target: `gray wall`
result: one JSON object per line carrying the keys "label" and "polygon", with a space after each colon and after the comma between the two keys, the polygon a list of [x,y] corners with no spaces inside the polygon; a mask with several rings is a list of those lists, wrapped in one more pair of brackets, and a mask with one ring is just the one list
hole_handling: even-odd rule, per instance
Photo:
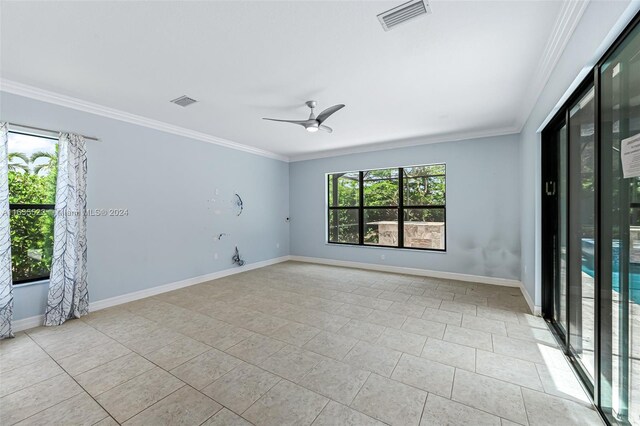
{"label": "gray wall", "polygon": [[541,214],[540,170],[541,164],[540,153],[541,147],[540,128],[563,102],[567,95],[571,94],[574,88],[584,77],[630,20],[640,7],[640,2],[631,2],[626,1],[594,1],[590,2],[543,91],[540,95],[520,135],[521,185],[522,201],[521,212],[522,218],[521,227],[522,249],[522,281],[527,291],[533,298],[535,305],[541,305],[541,265],[540,256]]}
{"label": "gray wall", "polygon": [[[290,164],[291,254],[294,255],[361,262],[520,280],[519,166],[519,147],[517,134],[479,139],[432,144],[297,162]],[[325,173],[385,167],[437,163],[447,164],[447,253],[394,249],[327,245],[325,223],[326,210]]]}
{"label": "gray wall", "polygon": [[[100,142],[88,141],[88,208],[126,208],[130,212],[127,217],[88,217],[88,266],[90,298],[93,302],[234,267],[230,261],[235,243],[248,264],[289,254],[289,226],[284,219],[289,215],[288,164],[283,162],[78,111],[2,92],[0,103],[0,120],[45,128],[71,130],[100,138]],[[14,319],[21,319],[43,313],[46,300],[46,283],[14,287]],[[228,206],[235,190],[241,195],[245,203],[243,215],[236,217],[229,211],[215,214],[218,205]],[[223,232],[231,235],[218,242],[213,236]]]}

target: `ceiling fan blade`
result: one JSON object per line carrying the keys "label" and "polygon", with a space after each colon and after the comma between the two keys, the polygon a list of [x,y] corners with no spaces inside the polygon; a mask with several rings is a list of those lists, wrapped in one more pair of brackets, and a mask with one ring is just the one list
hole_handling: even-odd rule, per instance
{"label": "ceiling fan blade", "polygon": [[317,120],[319,124],[321,124],[330,116],[339,110],[345,107],[345,105],[343,104],[339,104],[328,108],[323,111],[317,116],[316,120]]}
{"label": "ceiling fan blade", "polygon": [[332,133],[333,129],[332,128],[325,125],[319,125],[319,129],[325,131],[329,133]]}
{"label": "ceiling fan blade", "polygon": [[264,120],[289,123],[301,125],[306,127],[309,123],[310,121],[313,122],[316,120],[291,120],[277,119],[267,118],[263,118]]}

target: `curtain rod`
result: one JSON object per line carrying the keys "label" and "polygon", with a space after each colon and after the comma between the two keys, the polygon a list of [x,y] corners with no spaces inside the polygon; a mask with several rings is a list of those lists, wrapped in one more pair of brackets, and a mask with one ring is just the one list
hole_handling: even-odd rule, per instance
{"label": "curtain rod", "polygon": [[[47,133],[54,134],[65,133],[63,132],[46,129],[14,123],[9,122],[8,125],[12,127],[15,127],[34,131]],[[96,137],[94,137],[83,135],[81,135],[84,139],[96,141],[100,140]]]}

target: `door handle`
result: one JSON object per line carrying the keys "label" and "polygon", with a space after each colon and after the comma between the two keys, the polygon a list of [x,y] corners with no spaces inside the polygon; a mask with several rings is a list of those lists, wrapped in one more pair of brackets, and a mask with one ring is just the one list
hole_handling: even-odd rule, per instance
{"label": "door handle", "polygon": [[546,195],[551,196],[555,195],[556,193],[556,183],[553,181],[548,181],[545,183],[545,187]]}

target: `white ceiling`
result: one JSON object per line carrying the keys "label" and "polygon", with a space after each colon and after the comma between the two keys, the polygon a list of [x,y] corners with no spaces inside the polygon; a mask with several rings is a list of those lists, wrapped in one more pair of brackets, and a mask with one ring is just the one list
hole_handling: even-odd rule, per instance
{"label": "white ceiling", "polygon": [[[376,143],[421,138],[432,140],[519,131],[533,95],[530,90],[563,6],[560,1],[431,1],[432,13],[385,33],[375,15],[403,2],[398,1],[232,2],[1,2],[1,78],[10,80],[294,158],[329,150],[352,149]],[[302,127],[265,121],[261,117],[305,119],[309,113],[303,101],[318,100],[318,110],[340,102],[347,105],[325,123],[335,129],[333,134],[305,132]],[[167,101],[185,94],[200,102],[184,109]]]}

